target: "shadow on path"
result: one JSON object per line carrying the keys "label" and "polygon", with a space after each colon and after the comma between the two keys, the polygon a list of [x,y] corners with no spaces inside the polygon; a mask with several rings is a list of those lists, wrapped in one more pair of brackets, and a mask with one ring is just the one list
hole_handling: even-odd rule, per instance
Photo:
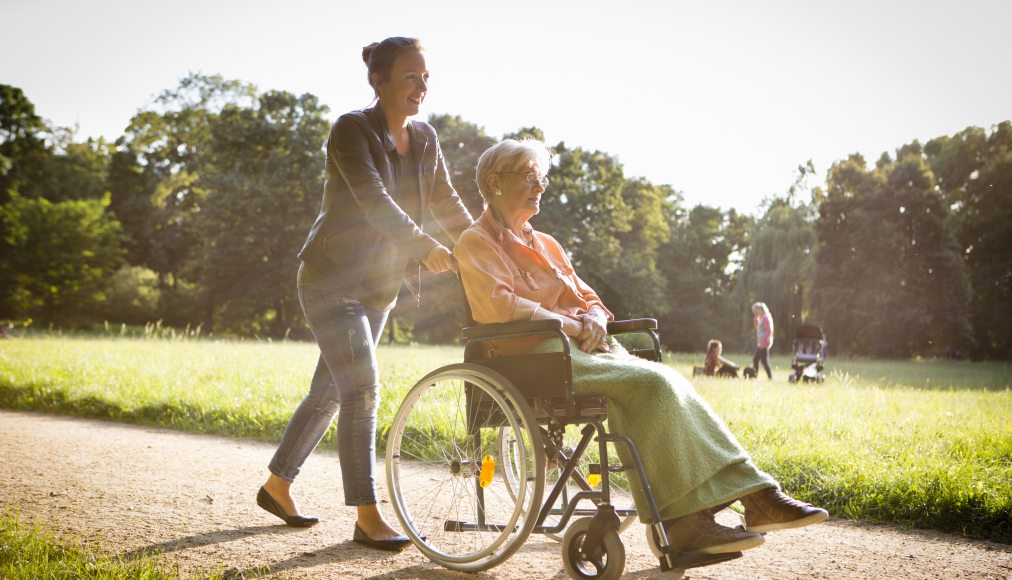
{"label": "shadow on path", "polygon": [[[362,547],[352,541],[346,541],[309,552],[305,552],[297,556],[269,565],[269,573],[273,575],[301,568],[321,566],[349,561],[363,562],[388,562],[395,555],[391,553]],[[418,564],[376,575],[362,577],[371,579],[398,578],[408,576],[449,579],[478,578],[482,576],[448,570],[433,563],[428,564]],[[263,571],[261,570],[244,570],[242,574],[250,574]]]}
{"label": "shadow on path", "polygon": [[121,555],[125,559],[134,559],[154,554],[175,552],[181,550],[234,541],[253,536],[268,534],[291,533],[299,530],[282,525],[272,525],[270,526],[252,526],[243,528],[227,529],[213,531],[150,545],[132,550]]}

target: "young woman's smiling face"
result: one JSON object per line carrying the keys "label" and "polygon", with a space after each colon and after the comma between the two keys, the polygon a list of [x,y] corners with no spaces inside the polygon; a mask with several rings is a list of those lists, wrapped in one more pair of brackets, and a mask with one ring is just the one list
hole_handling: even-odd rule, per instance
{"label": "young woman's smiling face", "polygon": [[418,114],[427,93],[429,75],[423,54],[419,51],[409,50],[397,56],[386,80],[380,80],[377,86],[380,103],[384,111],[389,113],[410,116]]}

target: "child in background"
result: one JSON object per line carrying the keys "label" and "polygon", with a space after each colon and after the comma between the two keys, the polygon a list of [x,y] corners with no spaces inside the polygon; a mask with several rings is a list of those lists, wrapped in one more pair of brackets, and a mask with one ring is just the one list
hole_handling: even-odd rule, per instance
{"label": "child in background", "polygon": [[739,366],[736,364],[722,357],[722,343],[716,339],[711,339],[708,343],[706,357],[704,363],[704,375],[732,378],[737,378]]}

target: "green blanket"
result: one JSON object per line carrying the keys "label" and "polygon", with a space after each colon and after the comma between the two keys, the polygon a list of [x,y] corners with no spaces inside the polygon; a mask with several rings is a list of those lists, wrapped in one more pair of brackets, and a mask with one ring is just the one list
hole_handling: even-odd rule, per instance
{"label": "green blanket", "polygon": [[[648,481],[663,521],[728,503],[758,490],[778,485],[773,478],[756,467],[747,453],[722,421],[688,381],[672,368],[630,355],[611,338],[612,352],[589,355],[574,347],[572,352],[574,388],[577,395],[602,396],[609,400],[609,432],[628,436],[635,444],[643,462]],[[641,485],[631,485],[640,521],[653,524]],[[622,445],[617,445],[618,453],[623,465],[632,466],[631,458]],[[558,341],[545,341],[535,351],[558,350]],[[631,480],[636,481],[635,472],[629,471]]]}

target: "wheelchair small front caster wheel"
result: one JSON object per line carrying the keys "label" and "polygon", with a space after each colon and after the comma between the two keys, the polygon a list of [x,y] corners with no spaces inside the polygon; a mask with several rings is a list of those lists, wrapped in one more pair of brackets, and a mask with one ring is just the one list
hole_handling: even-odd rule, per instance
{"label": "wheelchair small front caster wheel", "polygon": [[583,544],[593,519],[588,517],[579,519],[572,523],[566,532],[562,542],[562,551],[563,561],[567,574],[572,578],[614,580],[621,577],[625,564],[625,550],[618,533],[614,530],[608,530],[602,538],[600,546],[591,553],[584,553]]}

